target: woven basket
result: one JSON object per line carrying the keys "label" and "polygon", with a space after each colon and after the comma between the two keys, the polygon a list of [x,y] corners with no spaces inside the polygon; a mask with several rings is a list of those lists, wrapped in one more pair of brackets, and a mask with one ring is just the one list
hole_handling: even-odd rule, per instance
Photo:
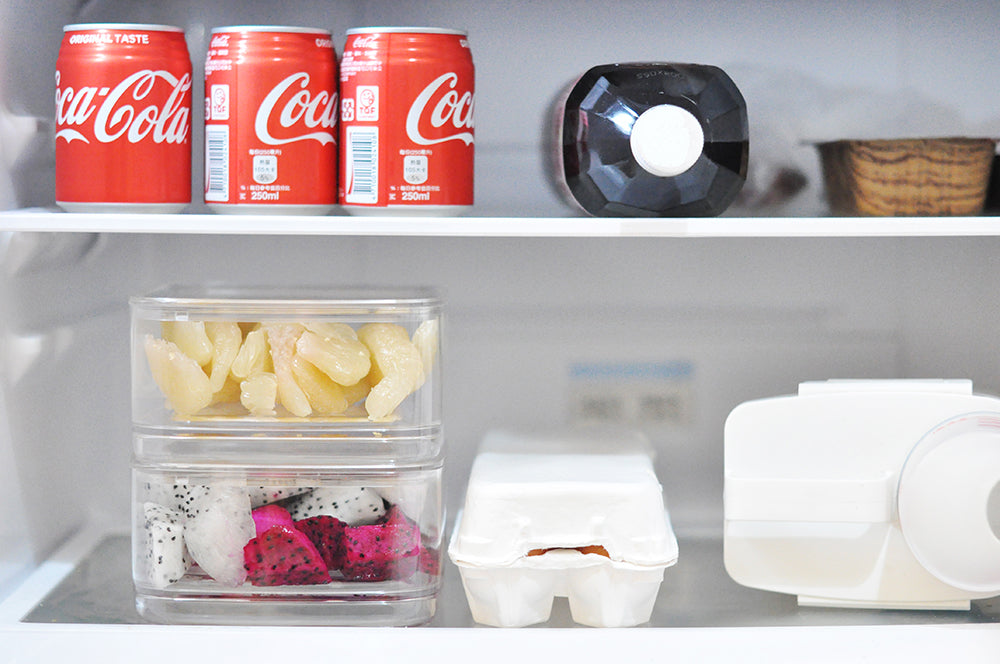
{"label": "woven basket", "polygon": [[916,216],[978,215],[983,209],[996,143],[993,139],[965,138],[929,138],[925,139],[860,140],[843,140],[818,144],[828,200],[833,214],[857,216]]}

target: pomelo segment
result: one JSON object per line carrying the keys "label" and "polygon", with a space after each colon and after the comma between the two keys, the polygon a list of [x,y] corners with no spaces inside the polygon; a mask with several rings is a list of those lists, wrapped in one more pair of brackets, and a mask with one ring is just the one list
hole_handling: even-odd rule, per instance
{"label": "pomelo segment", "polygon": [[240,382],[240,402],[253,416],[266,417],[274,416],[278,390],[278,384],[277,377],[272,373],[259,372]]}
{"label": "pomelo segment", "polygon": [[321,415],[336,415],[344,412],[350,404],[347,400],[343,387],[335,382],[325,373],[299,355],[295,355],[292,359],[292,373],[297,384],[305,394],[313,410]]}
{"label": "pomelo segment", "polygon": [[297,341],[296,348],[298,355],[307,360],[327,375],[333,381],[343,386],[354,385],[369,373],[371,365],[370,353],[367,347],[359,340],[356,332],[348,325],[341,323],[306,323],[306,330]]}
{"label": "pomelo segment", "polygon": [[199,366],[206,366],[212,360],[213,350],[212,342],[206,332],[205,323],[200,321],[164,321],[161,325],[163,339],[175,343],[182,353],[197,362]]}
{"label": "pomelo segment", "polygon": [[266,372],[273,372],[273,367],[268,346],[266,332],[258,327],[247,332],[240,348],[230,368],[231,374],[236,378],[245,379],[257,373]]}
{"label": "pomelo segment", "polygon": [[277,379],[277,391],[278,401],[292,414],[299,417],[305,417],[311,414],[312,409],[307,396],[296,382],[292,370],[292,359],[295,352],[295,345],[299,337],[304,332],[304,326],[297,324],[283,324],[269,323],[262,326],[266,333],[275,375]]}
{"label": "pomelo segment", "polygon": [[204,372],[198,362],[185,354],[176,344],[168,340],[155,338],[151,335],[146,335],[144,342],[145,351],[153,379],[167,400],[172,410],[182,417],[196,413],[211,403],[213,390],[209,378]]}
{"label": "pomelo segment", "polygon": [[242,333],[237,323],[225,322],[205,322],[205,331],[212,344],[212,357],[209,377],[213,393],[221,391],[230,373],[231,366],[241,347],[242,341]]}
{"label": "pomelo segment", "polygon": [[405,329],[398,325],[387,323],[369,323],[358,329],[358,338],[371,350],[372,368],[368,378],[372,388],[364,403],[370,419],[376,421],[388,419],[403,400],[415,391],[424,378],[423,364],[420,353],[411,341]]}

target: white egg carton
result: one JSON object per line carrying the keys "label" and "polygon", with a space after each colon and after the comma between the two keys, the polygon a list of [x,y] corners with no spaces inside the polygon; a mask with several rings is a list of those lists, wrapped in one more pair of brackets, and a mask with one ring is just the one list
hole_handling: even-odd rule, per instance
{"label": "white egg carton", "polygon": [[660,486],[654,470],[651,450],[644,438],[634,433],[523,435],[492,431],[485,437],[471,470],[464,507],[457,520],[449,548],[449,557],[459,568],[474,621],[498,627],[523,626],[548,621],[555,596],[568,598],[573,621],[593,627],[624,627],[648,622],[666,569],[677,562],[678,548]]}

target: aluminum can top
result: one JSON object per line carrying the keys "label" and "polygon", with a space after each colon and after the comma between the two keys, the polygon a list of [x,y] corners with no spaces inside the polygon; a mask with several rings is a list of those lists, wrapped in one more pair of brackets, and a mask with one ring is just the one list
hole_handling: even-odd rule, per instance
{"label": "aluminum can top", "polygon": [[70,24],[64,26],[64,32],[88,31],[97,30],[135,30],[154,31],[184,33],[180,27],[169,25],[156,24],[124,23],[81,23],[79,24]]}
{"label": "aluminum can top", "polygon": [[372,27],[353,28],[346,31],[347,35],[375,33],[392,33],[415,34],[446,34],[453,35],[468,36],[467,31],[455,29],[432,27],[398,26],[376,26]]}
{"label": "aluminum can top", "polygon": [[288,33],[319,34],[332,35],[331,31],[326,29],[296,26],[268,25],[234,25],[212,28],[212,34],[238,32],[271,33]]}

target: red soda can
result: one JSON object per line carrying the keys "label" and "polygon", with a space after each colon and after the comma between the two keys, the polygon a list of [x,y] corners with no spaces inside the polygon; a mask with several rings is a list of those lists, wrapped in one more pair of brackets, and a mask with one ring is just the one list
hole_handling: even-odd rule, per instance
{"label": "red soda can", "polygon": [[191,202],[191,139],[190,135],[192,68],[182,29],[171,26],[140,24],[76,24],[65,26],[55,73],[56,132],[55,141],[57,205],[69,211],[178,212]]}
{"label": "red soda can", "polygon": [[361,28],[349,30],[341,64],[341,152],[340,203],[351,214],[416,214],[437,215],[460,214],[473,205],[474,137],[474,68],[466,33],[457,29],[407,28]]}
{"label": "red soda can", "polygon": [[278,26],[233,26],[213,29],[205,67],[205,203],[219,213],[327,214],[337,203],[337,60],[329,30]]}

